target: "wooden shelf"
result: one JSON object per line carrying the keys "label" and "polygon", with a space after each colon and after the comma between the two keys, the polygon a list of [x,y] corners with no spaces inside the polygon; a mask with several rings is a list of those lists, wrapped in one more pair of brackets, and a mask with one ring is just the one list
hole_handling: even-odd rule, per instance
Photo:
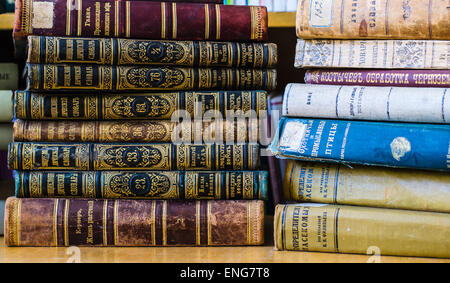
{"label": "wooden shelf", "polygon": [[295,27],[296,19],[296,12],[269,12],[268,17],[268,25],[270,28],[283,27]]}
{"label": "wooden shelf", "polygon": [[[210,262],[217,263],[366,263],[371,258],[366,255],[335,254],[329,253],[297,252],[291,251],[277,251],[271,246],[243,247],[127,247],[106,248],[102,247],[80,247],[76,252],[73,248],[60,247],[56,248],[50,247],[5,247],[4,238],[0,236],[0,263],[36,263],[40,262],[51,263],[65,263],[79,258],[79,262],[88,263],[172,263],[180,262],[185,263],[206,263]],[[379,262],[386,263],[450,263],[450,260],[442,259],[399,257],[391,257],[381,256]],[[75,254],[80,256],[75,258]]]}
{"label": "wooden shelf", "polygon": [[5,14],[0,14],[0,30],[12,30],[14,26],[14,13],[3,13]]}

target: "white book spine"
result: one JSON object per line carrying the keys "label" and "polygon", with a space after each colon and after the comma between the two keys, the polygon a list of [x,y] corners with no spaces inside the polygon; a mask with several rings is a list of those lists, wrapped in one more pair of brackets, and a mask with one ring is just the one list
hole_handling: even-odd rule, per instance
{"label": "white book spine", "polygon": [[318,118],[387,121],[425,123],[450,123],[450,92],[448,88],[428,88],[396,87],[375,87],[295,84],[288,84],[285,90],[282,111],[283,116]]}

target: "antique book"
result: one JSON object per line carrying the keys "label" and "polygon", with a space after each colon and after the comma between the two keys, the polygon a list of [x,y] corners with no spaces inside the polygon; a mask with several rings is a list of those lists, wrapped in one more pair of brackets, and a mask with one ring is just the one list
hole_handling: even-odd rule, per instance
{"label": "antique book", "polygon": [[0,90],[14,90],[18,88],[19,84],[19,69],[18,64],[14,63],[10,63],[4,62],[0,64]]}
{"label": "antique book", "polygon": [[444,213],[354,206],[317,204],[286,204],[288,205],[277,205],[274,218],[274,236],[275,248],[279,250],[292,250],[299,251],[372,254],[375,249],[381,255],[412,256],[446,258],[450,257],[450,213]]}
{"label": "antique book", "polygon": [[4,234],[4,222],[5,208],[6,200],[4,199],[0,199],[0,236],[3,236]]}
{"label": "antique book", "polygon": [[9,123],[0,123],[0,151],[6,151],[8,148],[9,143],[13,141],[13,125],[10,121]]}
{"label": "antique book", "polygon": [[364,121],[307,119],[283,117],[280,121],[278,131],[268,149],[281,158],[286,158],[302,160],[385,166],[450,171],[450,156],[449,152],[450,130],[450,125],[379,122]]}
{"label": "antique book", "polygon": [[276,69],[243,69],[221,68],[193,68],[160,66],[162,67],[140,66],[118,66],[71,64],[36,64],[26,63],[25,71],[26,89],[40,91],[58,91],[62,90],[75,91],[130,91],[175,90],[269,90],[276,88]]}
{"label": "antique book", "polygon": [[250,68],[268,68],[275,67],[277,63],[277,45],[272,43],[246,42],[187,41],[146,40],[119,38],[89,38],[38,36],[28,36],[28,55],[27,62],[31,63],[54,64],[64,63],[112,65],[164,65],[202,67],[227,67]]}
{"label": "antique book", "polygon": [[160,143],[60,143],[14,142],[9,145],[8,163],[11,170],[80,170],[85,171],[102,170],[254,170],[258,169],[260,157],[258,144],[184,144]]}
{"label": "antique book", "polygon": [[13,103],[14,95],[14,91],[12,90],[0,90],[0,123],[8,122],[9,124],[13,119],[13,110],[14,106]]}
{"label": "antique book", "polygon": [[[250,142],[254,143],[259,142],[258,123],[244,119],[236,121],[223,120],[211,121],[191,121],[149,120],[131,120],[125,121],[121,120],[109,121],[80,121],[76,120],[68,121],[64,120],[46,121],[19,120],[18,118],[10,128],[13,128],[13,134],[9,128],[9,135],[5,136],[8,142],[15,141],[58,142],[99,142],[103,143],[114,142],[129,142],[138,143],[171,142],[175,143],[186,142],[205,143],[217,142],[215,143],[224,142],[228,143],[237,142],[243,143]],[[0,135],[2,132],[0,123]]]}
{"label": "antique book", "polygon": [[88,0],[78,0],[74,2],[63,0],[16,0],[16,15],[13,36],[16,40],[20,40],[29,35],[62,36],[153,39],[194,40],[231,41],[262,41],[267,39],[267,11],[265,6],[234,6],[215,4],[186,3],[143,1],[126,1],[104,0],[100,1]]}
{"label": "antique book", "polygon": [[350,167],[338,164],[311,162],[305,162],[289,160],[287,165],[283,188],[285,199],[289,201],[337,204],[416,210],[450,213],[450,175],[445,172],[439,172],[403,169],[395,169],[372,166],[354,166]]}
{"label": "antique book", "polygon": [[450,69],[432,70],[397,70],[375,69],[368,70],[358,69],[312,69],[306,71],[304,81],[308,84],[344,85],[375,86],[383,86],[414,87],[433,87],[450,88]]}
{"label": "antique book", "polygon": [[71,197],[112,199],[121,198],[150,199],[176,199],[180,200],[213,199],[267,199],[267,171],[261,171],[74,171],[70,172],[58,171],[47,172],[43,171],[15,171],[16,197],[30,197],[34,198],[51,197]]}
{"label": "antique book", "polygon": [[450,124],[450,99],[446,99],[449,88],[427,88],[425,92],[423,88],[403,87],[347,86],[332,85],[288,84],[285,91],[282,115],[292,117],[301,117],[362,120],[389,121]]}
{"label": "antique book", "polygon": [[296,47],[294,66],[298,68],[318,67],[331,68],[362,68],[395,69],[450,69],[450,56],[447,51],[450,47],[450,40],[306,40],[298,39]]}
{"label": "antique book", "polygon": [[446,40],[450,38],[450,19],[448,13],[448,0],[417,0],[413,1],[367,0],[344,0],[340,1],[324,0],[310,0],[308,1],[298,1],[296,31],[298,38],[342,38],[393,39],[431,39]]}
{"label": "antique book", "polygon": [[[189,119],[203,119],[210,114],[216,114],[224,118],[230,118],[242,115],[261,117],[267,115],[267,91],[203,91],[151,93],[108,93],[104,95],[95,93],[77,94],[68,94],[61,92],[52,94],[44,93],[34,93],[26,91],[16,91],[14,97],[14,117],[20,119],[49,120],[60,119],[95,120],[155,119],[160,120],[172,120],[172,118],[185,117]],[[12,109],[12,102],[6,101]],[[0,109],[4,110],[2,103]]]}
{"label": "antique book", "polygon": [[188,201],[153,200],[115,200],[93,199],[59,198],[41,198],[37,199],[12,197],[7,199],[5,211],[5,245],[10,246],[219,246],[260,245],[264,244],[264,202],[260,200],[210,200]]}

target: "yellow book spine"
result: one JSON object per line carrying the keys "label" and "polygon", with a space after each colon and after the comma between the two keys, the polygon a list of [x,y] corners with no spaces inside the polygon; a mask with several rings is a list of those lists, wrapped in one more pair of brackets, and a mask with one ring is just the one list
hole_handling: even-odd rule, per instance
{"label": "yellow book spine", "polygon": [[321,252],[352,253],[365,254],[369,251],[379,251],[380,255],[414,256],[446,258],[450,257],[450,214],[444,213],[427,212],[393,209],[317,204],[289,204],[287,205],[278,205],[275,210],[274,225],[275,247],[279,250],[314,251]]}
{"label": "yellow book spine", "polygon": [[405,209],[442,212],[450,213],[450,175],[443,172],[437,172],[414,170],[361,166],[350,167],[332,164],[292,161],[288,161],[283,185],[285,198],[292,201],[325,203]]}

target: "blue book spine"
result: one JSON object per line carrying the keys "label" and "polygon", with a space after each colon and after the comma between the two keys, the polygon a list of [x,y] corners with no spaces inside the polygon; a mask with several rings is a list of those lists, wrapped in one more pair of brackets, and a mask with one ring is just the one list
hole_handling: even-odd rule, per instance
{"label": "blue book spine", "polygon": [[316,161],[347,163],[423,169],[446,171],[450,171],[450,125],[376,122],[288,118],[280,119],[278,130],[268,149],[281,158],[287,158]]}

